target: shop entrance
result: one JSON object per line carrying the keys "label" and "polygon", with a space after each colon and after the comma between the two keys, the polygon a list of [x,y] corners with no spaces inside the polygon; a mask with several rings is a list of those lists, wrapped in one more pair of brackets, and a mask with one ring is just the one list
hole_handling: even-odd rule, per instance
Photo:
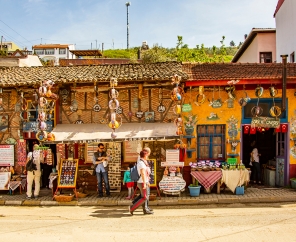
{"label": "shop entrance", "polygon": [[255,134],[243,134],[242,141],[242,152],[243,162],[246,167],[250,167],[250,154],[253,148],[251,146],[252,141],[256,141],[256,146],[258,149],[260,155],[261,153],[260,160],[261,170],[262,172],[261,179],[264,184],[270,186],[285,186],[285,181],[288,176],[287,153],[287,137],[286,133],[278,132],[273,128],[265,129],[263,128],[260,133],[257,129]]}

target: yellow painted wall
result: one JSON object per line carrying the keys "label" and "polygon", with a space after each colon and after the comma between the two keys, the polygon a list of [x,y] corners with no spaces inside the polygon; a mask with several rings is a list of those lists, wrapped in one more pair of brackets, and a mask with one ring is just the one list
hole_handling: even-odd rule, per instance
{"label": "yellow painted wall", "polygon": [[[196,114],[198,116],[198,120],[197,125],[204,124],[206,125],[211,124],[226,124],[226,142],[228,138],[228,129],[227,120],[234,116],[238,121],[238,128],[241,128],[242,109],[238,102],[241,97],[245,97],[245,94],[243,90],[235,91],[236,98],[234,101],[234,108],[228,108],[226,101],[222,106],[221,108],[212,108],[209,104],[208,99],[212,100],[213,96],[213,92],[205,90],[206,99],[205,103],[198,107],[194,102],[196,101],[196,96],[199,92],[193,91],[191,93],[191,99],[190,97],[190,93],[189,89],[185,95],[185,103],[189,103],[190,99],[192,106],[192,115]],[[290,122],[291,117],[294,115],[294,110],[296,110],[296,98],[294,95],[295,89],[287,89],[288,107],[288,121]],[[270,98],[269,90],[269,86],[263,85],[264,92],[261,98]],[[191,162],[196,162],[197,152],[192,152],[192,158],[187,158],[185,165],[187,165]],[[209,116],[211,112],[218,113],[219,120],[207,120],[207,116]],[[223,102],[228,99],[228,95],[225,90],[221,90],[220,93]],[[247,90],[248,96],[251,98],[257,98],[254,90]],[[195,149],[197,145],[196,144],[196,138],[192,139],[191,149]],[[226,143],[226,154],[231,152],[231,144]],[[281,98],[282,93],[279,85],[277,88],[279,88],[278,93],[275,98]],[[296,159],[290,155],[290,160],[290,164],[296,164]],[[291,141],[289,147],[287,147],[287,152],[290,154],[290,147],[293,146],[295,142]],[[236,153],[240,154],[240,145],[238,145],[236,149]],[[214,96],[217,100],[219,97],[218,92],[215,92]],[[241,140],[241,132],[238,132],[237,139]],[[190,113],[182,113],[182,115],[187,115]],[[236,157],[239,162],[241,157]],[[196,129],[194,132],[194,136],[196,136]],[[182,141],[186,142],[186,138]]]}

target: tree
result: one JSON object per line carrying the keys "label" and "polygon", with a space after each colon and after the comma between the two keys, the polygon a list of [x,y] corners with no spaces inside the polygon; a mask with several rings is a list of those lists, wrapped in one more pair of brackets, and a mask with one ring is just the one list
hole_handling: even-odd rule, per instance
{"label": "tree", "polygon": [[236,46],[234,41],[232,40],[230,43],[231,48],[232,47],[235,47]]}

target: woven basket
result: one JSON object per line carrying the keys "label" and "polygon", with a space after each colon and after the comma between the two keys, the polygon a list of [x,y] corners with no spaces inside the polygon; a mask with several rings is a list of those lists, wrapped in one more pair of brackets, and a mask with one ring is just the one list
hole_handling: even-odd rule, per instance
{"label": "woven basket", "polygon": [[84,198],[89,194],[78,192],[77,192],[77,197],[80,198]]}
{"label": "woven basket", "polygon": [[68,202],[72,201],[72,200],[74,197],[74,195],[55,195],[54,198],[57,202]]}

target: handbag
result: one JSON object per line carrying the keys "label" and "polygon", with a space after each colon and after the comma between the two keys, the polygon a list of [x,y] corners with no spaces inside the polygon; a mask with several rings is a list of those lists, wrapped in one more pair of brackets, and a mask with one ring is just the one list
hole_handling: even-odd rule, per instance
{"label": "handbag", "polygon": [[27,162],[26,166],[26,170],[28,171],[32,171],[37,170],[37,167],[35,163],[34,164],[34,160],[33,153],[32,154],[32,158]]}

